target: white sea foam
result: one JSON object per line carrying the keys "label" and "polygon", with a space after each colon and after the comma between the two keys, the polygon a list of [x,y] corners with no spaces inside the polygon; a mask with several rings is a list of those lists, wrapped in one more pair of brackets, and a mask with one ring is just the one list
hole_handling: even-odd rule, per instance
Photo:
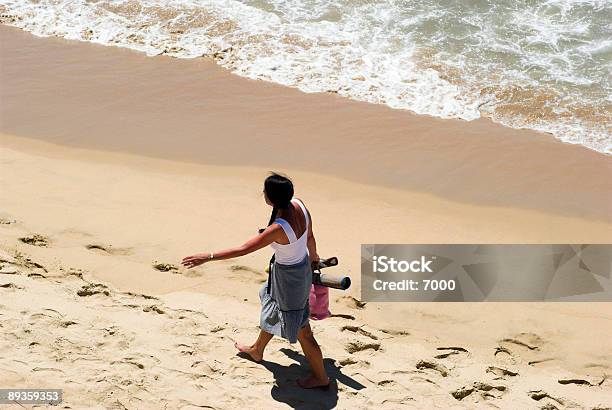
{"label": "white sea foam", "polygon": [[52,1],[0,0],[1,21],[43,36],[52,35],[135,49],[151,55],[165,54],[181,58],[212,57],[221,65],[240,75],[296,87],[305,92],[334,92],[350,98],[439,117],[471,120],[485,116],[512,127],[529,128],[551,133],[563,141],[580,144],[604,153],[612,154],[612,84],[611,3],[604,1],[551,0],[542,2],[505,0],[469,3],[452,1],[292,0],[128,0],[124,1],[58,0]]}

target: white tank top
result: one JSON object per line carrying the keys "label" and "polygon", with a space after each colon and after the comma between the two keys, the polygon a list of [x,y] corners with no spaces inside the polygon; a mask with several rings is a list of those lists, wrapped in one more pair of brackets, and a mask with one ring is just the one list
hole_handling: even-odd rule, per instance
{"label": "white tank top", "polygon": [[274,242],[269,245],[275,250],[275,261],[281,264],[288,265],[292,265],[301,262],[306,255],[308,255],[307,241],[310,221],[305,207],[301,201],[297,199],[293,199],[290,201],[296,203],[300,206],[305,218],[305,232],[298,238],[289,223],[284,219],[280,218],[276,218],[274,222],[280,225],[289,239],[289,244],[282,244]]}

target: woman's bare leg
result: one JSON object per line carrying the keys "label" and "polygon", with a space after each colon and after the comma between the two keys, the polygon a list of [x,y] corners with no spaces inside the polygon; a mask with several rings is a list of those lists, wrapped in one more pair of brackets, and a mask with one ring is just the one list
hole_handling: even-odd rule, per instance
{"label": "woman's bare leg", "polygon": [[312,332],[309,324],[299,330],[298,336],[298,340],[307,359],[311,367],[312,375],[305,379],[298,380],[299,385],[304,388],[311,388],[329,385],[329,380],[324,367],[322,353],[320,348]]}
{"label": "woman's bare leg", "polygon": [[235,343],[235,347],[241,352],[246,353],[256,362],[260,362],[263,358],[263,354],[268,342],[272,339],[273,335],[265,331],[261,330],[257,339],[255,343],[250,346],[242,345],[237,342]]}

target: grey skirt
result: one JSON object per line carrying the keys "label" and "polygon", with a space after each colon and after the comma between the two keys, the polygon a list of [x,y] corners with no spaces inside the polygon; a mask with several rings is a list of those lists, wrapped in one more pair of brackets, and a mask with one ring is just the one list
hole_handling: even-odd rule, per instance
{"label": "grey skirt", "polygon": [[[312,272],[308,256],[301,262],[294,265],[283,265],[275,262],[272,267],[272,271],[269,278],[259,291],[259,295],[261,303],[260,328],[269,333],[286,339],[291,343],[296,343],[299,330],[307,325],[309,320],[309,307],[308,302],[310,289],[312,284]],[[267,292],[270,280],[270,293]]]}

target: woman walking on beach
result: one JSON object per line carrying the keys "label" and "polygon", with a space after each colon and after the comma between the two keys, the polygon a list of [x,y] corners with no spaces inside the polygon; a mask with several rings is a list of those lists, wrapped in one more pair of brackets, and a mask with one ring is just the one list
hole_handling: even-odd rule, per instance
{"label": "woman walking on beach", "polygon": [[245,255],[269,245],[274,249],[275,260],[270,267],[270,274],[268,280],[260,290],[259,294],[262,307],[260,321],[260,334],[253,345],[234,344],[238,350],[249,355],[257,363],[262,360],[265,347],[274,335],[285,338],[291,343],[299,341],[312,370],[312,376],[297,381],[302,388],[329,387],[329,379],[324,369],[322,353],[309,325],[309,294],[312,283],[312,272],[311,263],[319,260],[316,249],[316,242],[313,234],[310,214],[300,199],[293,198],[294,190],[291,180],[274,172],[264,181],[264,195],[267,204],[273,208],[267,228],[241,246],[220,251],[193,255],[183,259],[182,264],[190,269],[209,261],[227,259]]}

